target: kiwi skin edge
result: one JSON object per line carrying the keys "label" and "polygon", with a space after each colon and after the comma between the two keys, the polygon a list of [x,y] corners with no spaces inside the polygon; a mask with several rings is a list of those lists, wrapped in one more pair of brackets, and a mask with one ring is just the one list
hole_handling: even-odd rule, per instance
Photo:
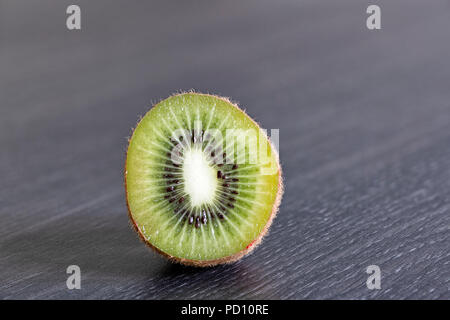
{"label": "kiwi skin edge", "polygon": [[[178,263],[188,266],[201,267],[210,267],[222,264],[232,263],[239,260],[246,255],[249,254],[261,243],[262,239],[267,233],[278,211],[284,190],[282,171],[279,160],[279,156],[271,141],[270,141],[266,134],[266,139],[268,139],[275,156],[278,170],[278,191],[272,210],[271,214],[266,224],[260,234],[244,249],[232,255],[212,260],[197,260],[180,258],[170,255],[156,247],[146,240],[144,236],[141,232],[133,218],[131,212],[128,199],[127,180],[127,167],[128,145],[124,170],[124,183],[127,207],[130,220],[133,227],[138,234],[140,239],[149,247],[166,258],[171,262]],[[230,101],[230,99],[224,97],[208,94],[196,93],[192,91],[174,94],[170,97],[188,93],[215,97],[231,104],[246,116],[259,127],[259,124],[250,117],[236,104]],[[142,117],[136,126],[137,127],[142,119]],[[132,136],[127,140],[130,142]]]}

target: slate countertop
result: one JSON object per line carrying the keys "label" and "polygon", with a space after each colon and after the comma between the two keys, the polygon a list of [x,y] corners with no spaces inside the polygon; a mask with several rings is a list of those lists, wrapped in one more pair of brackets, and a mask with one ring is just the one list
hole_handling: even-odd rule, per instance
{"label": "slate countertop", "polygon": [[[367,4],[360,1],[140,1],[77,1],[82,11],[82,30],[68,31],[65,24],[68,1],[20,1],[3,1],[0,5],[0,56],[1,68],[0,147],[0,298],[53,299],[348,299],[416,298],[449,299],[450,241],[450,5],[449,1],[376,1],[382,11],[382,30],[370,31],[365,26]],[[262,245],[251,255],[234,264],[205,270],[173,265],[144,247],[128,223],[122,176],[128,137],[137,121],[154,103],[176,91],[190,89],[229,96],[236,101],[266,129],[280,128],[280,153],[286,189],[279,213]],[[81,290],[66,289],[66,267],[78,264],[82,274]],[[366,267],[377,264],[381,270],[381,290],[368,290]]]}

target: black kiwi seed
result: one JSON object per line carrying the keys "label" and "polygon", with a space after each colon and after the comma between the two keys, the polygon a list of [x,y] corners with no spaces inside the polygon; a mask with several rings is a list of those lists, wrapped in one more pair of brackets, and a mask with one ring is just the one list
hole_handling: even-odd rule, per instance
{"label": "black kiwi seed", "polygon": [[198,217],[196,217],[195,226],[197,228],[199,228],[200,220],[200,218]]}
{"label": "black kiwi seed", "polygon": [[201,220],[202,224],[206,224],[207,220],[206,216],[204,216],[206,215],[202,216]]}
{"label": "black kiwi seed", "polygon": [[236,165],[235,163],[232,168],[234,170],[236,170],[238,167],[237,163]]}
{"label": "black kiwi seed", "polygon": [[194,222],[194,217],[191,215],[190,217],[189,215],[189,219],[188,223],[191,224]]}
{"label": "black kiwi seed", "polygon": [[169,192],[173,191],[174,190],[174,186],[170,186],[168,187],[167,187],[166,191]]}
{"label": "black kiwi seed", "polygon": [[229,178],[224,174],[223,176],[222,174],[222,179],[226,180],[227,179]]}
{"label": "black kiwi seed", "polygon": [[235,198],[231,197],[228,199],[233,202],[237,201],[236,200]]}
{"label": "black kiwi seed", "polygon": [[235,190],[231,190],[230,193],[233,194],[237,195],[238,193],[239,192]]}
{"label": "black kiwi seed", "polygon": [[227,207],[234,208],[234,205],[231,203],[226,204],[229,206]]}
{"label": "black kiwi seed", "polygon": [[178,203],[180,203],[180,204],[185,200],[184,197],[180,197],[182,198],[179,198]]}
{"label": "black kiwi seed", "polygon": [[233,183],[234,182],[238,182],[240,180],[237,178],[232,178]]}
{"label": "black kiwi seed", "polygon": [[166,174],[162,176],[165,178],[171,178],[175,177],[171,174]]}
{"label": "black kiwi seed", "polygon": [[192,143],[196,144],[200,141],[203,134],[203,132],[201,136],[200,136],[194,131],[196,130],[192,130],[192,140],[191,138]]}
{"label": "black kiwi seed", "polygon": [[219,180],[222,176],[222,173],[223,172],[219,171],[217,173],[217,177]]}
{"label": "black kiwi seed", "polygon": [[223,220],[224,219],[224,215],[221,213],[220,212],[218,216],[219,218],[219,219]]}
{"label": "black kiwi seed", "polygon": [[231,186],[227,183],[225,183],[224,182],[223,187],[229,187]]}
{"label": "black kiwi seed", "polygon": [[175,198],[170,198],[172,199],[169,199],[170,204],[171,203],[175,201]]}

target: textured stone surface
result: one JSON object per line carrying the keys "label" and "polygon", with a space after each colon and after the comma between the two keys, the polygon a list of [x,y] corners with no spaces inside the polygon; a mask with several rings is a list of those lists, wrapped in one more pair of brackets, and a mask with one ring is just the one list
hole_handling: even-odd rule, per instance
{"label": "textured stone surface", "polygon": [[[1,1],[0,10],[1,105],[0,110],[0,298],[95,298],[143,298],[244,299],[253,298],[284,299],[449,298],[450,242],[450,6],[448,1],[376,1],[382,7],[382,31],[370,32],[365,28],[366,4],[359,1],[202,1],[171,3],[164,1],[77,1],[82,9],[82,31],[70,32],[65,27],[65,10],[71,1],[36,1],[32,5],[27,1]],[[170,264],[141,244],[127,221],[122,173],[129,131],[153,103],[175,91],[191,89],[233,97],[265,128],[279,128],[281,153],[286,189],[280,212],[263,244],[250,256],[233,265],[209,269],[193,269]],[[66,267],[74,263],[82,267],[82,290],[66,290]],[[370,291],[365,287],[367,265],[380,265],[382,273],[382,290]]]}

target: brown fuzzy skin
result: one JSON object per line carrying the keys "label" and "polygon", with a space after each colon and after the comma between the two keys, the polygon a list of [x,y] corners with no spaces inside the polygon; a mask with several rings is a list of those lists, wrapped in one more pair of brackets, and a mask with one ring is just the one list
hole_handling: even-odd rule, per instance
{"label": "brown fuzzy skin", "polygon": [[[138,234],[141,240],[148,246],[155,251],[168,259],[172,262],[178,263],[189,266],[200,267],[210,267],[222,264],[232,263],[239,260],[246,255],[249,254],[261,243],[262,239],[267,233],[278,211],[284,190],[282,175],[282,170],[279,161],[279,156],[276,150],[270,141],[269,142],[277,160],[278,174],[278,191],[272,210],[271,214],[266,224],[261,232],[256,239],[255,239],[244,249],[233,255],[212,260],[196,260],[181,258],[170,255],[156,247],[146,240],[140,229],[138,227],[132,216],[130,206],[129,207],[127,184],[127,163],[125,160],[124,177],[124,182],[128,214],[133,227]],[[207,94],[196,93],[191,91],[192,92],[184,92],[173,95],[173,96],[180,95],[187,93],[194,93],[200,95],[212,96],[223,100],[231,104],[243,113],[259,127],[259,125],[241,109],[236,104],[231,102],[228,98]],[[127,150],[127,154],[126,161],[128,157],[128,147]],[[136,126],[139,126],[140,120]],[[130,137],[129,142],[132,141]]]}

